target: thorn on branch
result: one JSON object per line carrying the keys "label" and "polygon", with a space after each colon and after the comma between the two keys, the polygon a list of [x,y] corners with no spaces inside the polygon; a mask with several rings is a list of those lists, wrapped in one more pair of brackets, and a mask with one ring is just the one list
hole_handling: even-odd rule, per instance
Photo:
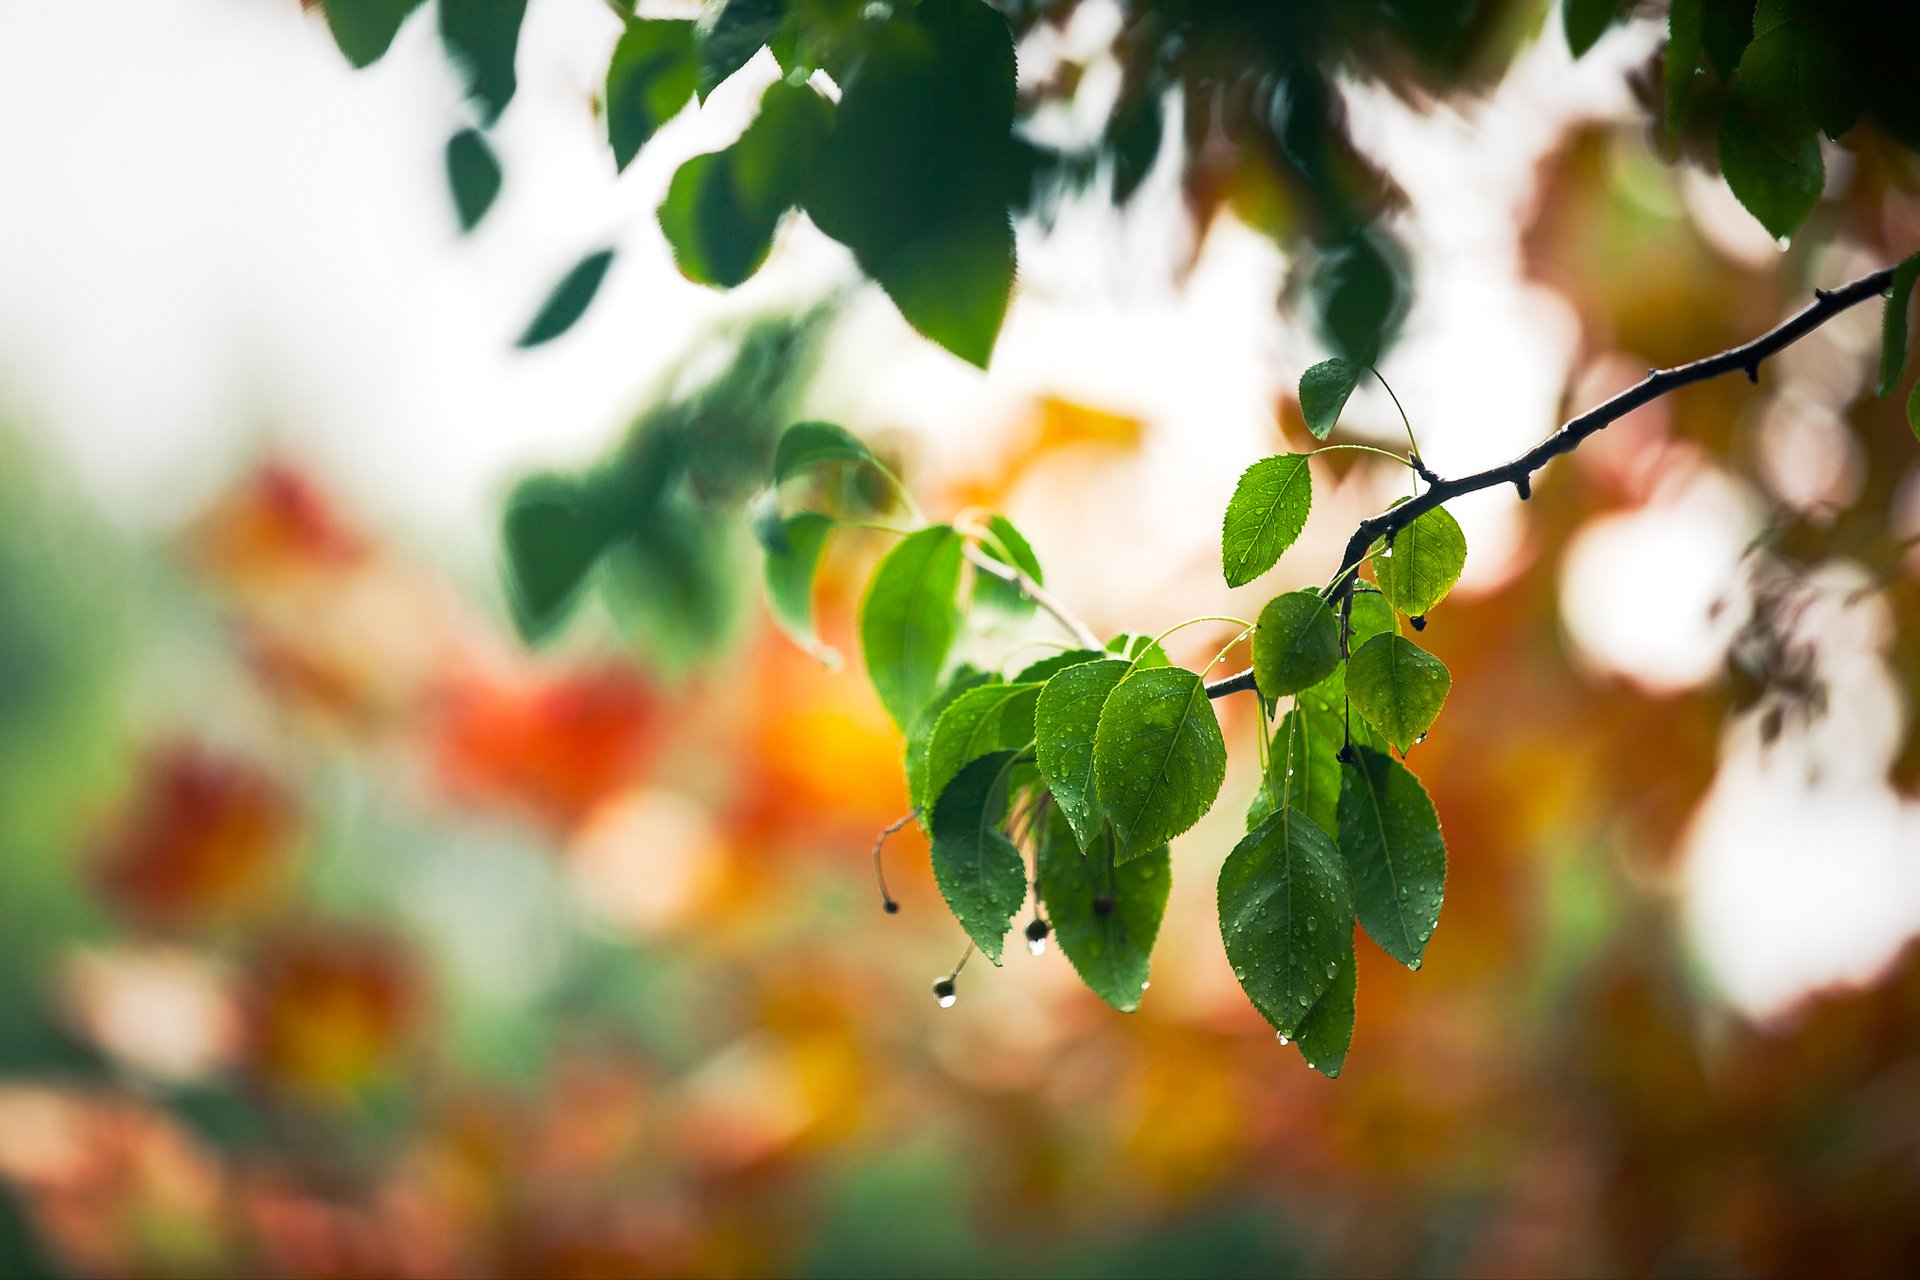
{"label": "thorn on branch", "polygon": [[1760,360],[1756,359],[1745,364],[1743,368],[1751,384],[1757,385],[1759,380],[1760,366]]}
{"label": "thorn on branch", "polygon": [[1816,300],[1823,303],[1831,300],[1833,296],[1833,291],[1817,287],[1813,290]]}
{"label": "thorn on branch", "polygon": [[1524,473],[1518,477],[1513,482],[1520,500],[1525,502],[1532,496],[1530,474]]}

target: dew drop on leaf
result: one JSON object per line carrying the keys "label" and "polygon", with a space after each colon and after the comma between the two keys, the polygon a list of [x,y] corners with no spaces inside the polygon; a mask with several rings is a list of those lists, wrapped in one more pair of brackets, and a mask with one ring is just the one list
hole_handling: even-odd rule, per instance
{"label": "dew drop on leaf", "polygon": [[1290,1038],[1283,1032],[1276,1032],[1276,1036],[1277,1042],[1282,1046],[1287,1046],[1290,1042]]}

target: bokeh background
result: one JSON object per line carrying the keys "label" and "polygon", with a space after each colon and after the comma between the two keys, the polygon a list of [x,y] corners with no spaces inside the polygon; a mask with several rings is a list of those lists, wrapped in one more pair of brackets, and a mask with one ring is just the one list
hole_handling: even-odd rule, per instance
{"label": "bokeh background", "polygon": [[[860,673],[849,619],[880,540],[837,544],[820,586],[823,639],[854,662],[823,664],[768,624],[749,554],[695,646],[674,649],[597,604],[537,653],[516,638],[498,572],[499,515],[520,476],[593,461],[657,405],[754,357],[767,324],[807,315],[779,378],[798,415],[834,418],[877,442],[931,512],[1003,508],[1036,544],[1055,591],[1102,631],[1154,630],[1325,578],[1354,522],[1396,495],[1404,472],[1329,454],[1306,536],[1263,583],[1229,593],[1218,580],[1218,514],[1248,461],[1308,441],[1290,387],[1322,352],[1283,295],[1288,263],[1256,227],[1277,196],[1251,165],[1197,218],[1166,154],[1124,213],[1089,198],[1021,231],[1022,287],[987,375],[917,339],[831,242],[794,224],[760,277],[724,296],[680,279],[650,217],[677,162],[736,131],[775,72],[764,56],[614,178],[592,102],[619,20],[597,0],[535,0],[520,47],[521,92],[493,135],[510,178],[488,222],[461,238],[439,169],[462,95],[420,15],[377,67],[354,74],[295,0],[172,0],[154,5],[0,5],[0,1030],[0,1275],[361,1276],[1427,1274],[1912,1275],[1920,1251],[1920,755],[1910,696],[1920,664],[1920,455],[1893,399],[1873,398],[1878,308],[1861,307],[1770,362],[1758,386],[1726,379],[1647,406],[1545,473],[1530,505],[1506,490],[1461,500],[1467,575],[1422,638],[1454,671],[1450,704],[1417,758],[1452,850],[1442,925],[1417,975],[1362,946],[1355,1046],[1337,1082],[1309,1072],[1245,1004],[1219,947],[1212,884],[1256,783],[1252,702],[1221,706],[1235,764],[1216,812],[1176,846],[1173,899],[1139,1013],[1101,1006],[1055,952],[968,966],[946,1011],[927,989],[961,954],[912,829],[888,848],[897,917],[881,913],[867,863],[873,835],[906,810],[897,740]],[[1832,285],[1920,248],[1920,179],[1893,148],[1831,146],[1818,232],[1777,247],[1708,172],[1665,164],[1646,110],[1658,17],[1628,23],[1576,64],[1546,11],[1506,75],[1482,96],[1443,104],[1347,84],[1354,141],[1400,182],[1416,303],[1384,369],[1442,474],[1503,460],[1645,371],[1744,341]],[[601,242],[622,251],[600,299],[566,340],[522,353],[511,342],[560,270]],[[1073,64],[1089,118],[1112,93],[1111,10],[1095,2],[1022,56],[1022,77]],[[1399,418],[1376,387],[1355,397],[1340,438],[1393,445]],[[1177,659],[1203,663],[1231,631],[1194,627]],[[996,639],[1003,659],[1048,636],[1044,618]]]}

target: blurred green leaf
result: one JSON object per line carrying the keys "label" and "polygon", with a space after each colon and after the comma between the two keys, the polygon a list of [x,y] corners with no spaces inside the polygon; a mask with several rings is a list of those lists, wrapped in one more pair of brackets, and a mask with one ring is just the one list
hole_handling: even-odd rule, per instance
{"label": "blurred green leaf", "polygon": [[1351,877],[1357,917],[1370,936],[1397,961],[1417,969],[1437,922],[1444,892],[1447,859],[1436,813],[1426,791],[1410,771],[1389,756],[1366,746],[1355,746],[1355,763],[1344,768],[1339,808],[1339,843]]}
{"label": "blurred green leaf", "polygon": [[909,727],[935,690],[959,623],[957,598],[964,541],[950,525],[935,525],[906,536],[882,559],[869,584],[860,609],[860,628],[866,666],[879,697],[897,726]]}
{"label": "blurred green leaf", "polygon": [[1408,304],[1408,271],[1403,252],[1381,232],[1367,231],[1355,234],[1323,251],[1312,277],[1312,296],[1322,335],[1328,347],[1346,360],[1362,366],[1376,364],[1397,334]]}
{"label": "blurred green leaf", "polygon": [[449,184],[462,232],[469,232],[477,225],[491,206],[502,186],[502,170],[485,137],[479,130],[469,128],[456,133],[447,144],[445,160]]}
{"label": "blurred green leaf", "polygon": [[1402,753],[1427,732],[1440,710],[1450,686],[1450,676],[1443,663],[1410,641],[1398,636],[1384,635],[1374,637],[1352,654],[1347,666],[1346,687],[1353,706]]}
{"label": "blurred green leaf", "polygon": [[967,764],[935,800],[930,828],[932,864],[937,884],[954,915],[973,942],[996,966],[1001,963],[1005,935],[1015,914],[1027,896],[1028,883],[1024,858],[1000,828],[1008,809],[1008,779],[1016,753],[1005,750],[978,758]]}
{"label": "blurred green leaf", "polygon": [[1262,609],[1253,638],[1253,665],[1260,693],[1271,700],[1314,686],[1333,672],[1340,662],[1339,629],[1331,605],[1314,590],[1302,590],[1275,597]]}
{"label": "blurred green leaf", "polygon": [[836,424],[817,421],[794,423],[782,433],[776,448],[773,466],[773,480],[778,484],[807,469],[836,462],[873,463],[874,458],[868,446],[856,436]]}
{"label": "blurred green leaf", "polygon": [[698,95],[703,102],[714,89],[742,67],[769,41],[785,22],[788,10],[785,0],[721,0],[716,10],[710,6],[711,20],[703,19],[699,42]]}
{"label": "blurred green leaf", "polygon": [[1754,11],[1754,36],[1740,58],[1737,75],[1722,116],[1719,147],[1722,170],[1735,195],[1775,238],[1789,238],[1817,205],[1826,176],[1818,138],[1822,130],[1837,137],[1858,113],[1858,100],[1841,61],[1821,23],[1803,16],[1799,0],[1764,0]]}
{"label": "blurred green leaf", "polygon": [[765,582],[773,615],[786,633],[801,647],[832,664],[838,657],[818,640],[813,619],[813,590],[818,563],[835,521],[817,512],[803,512],[785,518],[781,527],[781,548],[768,550],[764,562]]}
{"label": "blurred green leaf", "polygon": [[1170,659],[1154,637],[1141,633],[1126,632],[1113,636],[1106,645],[1107,651],[1125,659],[1137,668],[1156,667],[1170,665]]}
{"label": "blurred green leaf", "polygon": [[1920,279],[1920,253],[1899,262],[1895,270],[1883,318],[1881,372],[1878,395],[1886,396],[1895,389],[1904,367],[1907,354],[1909,313],[1916,279]]}
{"label": "blurred green leaf", "polygon": [[1136,1010],[1148,981],[1150,957],[1170,893],[1171,870],[1170,851],[1164,846],[1116,870],[1104,854],[1090,858],[1083,855],[1060,809],[1053,807],[1042,829],[1036,852],[1036,881],[1048,920],[1063,953],[1092,992],[1123,1013]]}
{"label": "blurred green leaf", "polygon": [[503,523],[503,540],[510,601],[516,625],[524,639],[534,643],[549,636],[565,619],[582,586],[605,549],[611,533],[597,513],[589,490],[573,477],[543,473],[520,482],[509,499]]}
{"label": "blurred green leaf", "polygon": [[[1031,545],[1013,524],[1002,515],[994,515],[987,519],[987,529],[994,537],[980,540],[980,551],[989,558],[1018,570],[1034,583],[1044,585],[1044,573]],[[1020,585],[988,572],[982,571],[975,574],[973,594],[977,603],[1017,616],[1030,615],[1035,603]]]}
{"label": "blurred green leaf", "polygon": [[1036,747],[1039,767],[1056,804],[1085,851],[1093,849],[1103,821],[1093,779],[1094,742],[1102,707],[1130,666],[1120,659],[1103,659],[1069,667],[1049,677],[1036,705]]}
{"label": "blurred green leaf", "polygon": [[1325,440],[1335,426],[1344,407],[1365,371],[1364,367],[1343,359],[1335,358],[1315,364],[1302,374],[1298,386],[1298,395],[1307,426],[1316,439]]}
{"label": "blurred green leaf", "polygon": [[605,106],[608,134],[618,169],[623,170],[657,130],[681,110],[693,96],[696,81],[697,55],[695,25],[689,20],[631,18],[611,57],[606,80]]}
{"label": "blurred green leaf", "polygon": [[615,250],[608,248],[589,253],[559,281],[516,343],[519,348],[526,349],[543,344],[562,335],[579,320],[593,300],[614,258]]}
{"label": "blurred green leaf", "polygon": [[1239,842],[1223,863],[1218,882],[1218,910],[1223,943],[1237,979],[1253,1005],[1283,1038],[1295,1036],[1315,1003],[1332,985],[1350,948],[1353,913],[1345,869],[1331,839],[1312,821],[1296,810],[1283,810],[1270,816]]}
{"label": "blurred green leaf", "polygon": [[385,55],[403,22],[421,4],[422,0],[325,0],[323,8],[330,29],[341,52],[354,68],[365,68]]}
{"label": "blurred green leaf", "polygon": [[1668,17],[1668,42],[1664,55],[1664,91],[1666,124],[1669,138],[1677,137],[1685,121],[1687,104],[1704,56],[1704,0],[1672,0]]}
{"label": "blurred green leaf", "polygon": [[1374,576],[1381,593],[1394,608],[1410,616],[1425,615],[1448,595],[1463,570],[1467,552],[1463,533],[1454,517],[1441,506],[1423,513],[1395,534],[1384,554],[1374,557]]}
{"label": "blurred green leaf", "polygon": [[1307,454],[1285,454],[1260,460],[1244,470],[1226,509],[1222,535],[1222,561],[1226,582],[1233,587],[1245,585],[1272,568],[1284,551],[1297,539],[1307,520],[1312,500],[1312,481]]}
{"label": "blurred green leaf", "polygon": [[627,516],[631,531],[608,548],[605,600],[621,633],[663,670],[674,674],[717,658],[732,639],[742,615],[743,565],[732,535],[732,522],[698,504],[682,490]]}
{"label": "blurred green leaf", "polygon": [[1575,58],[1583,57],[1607,30],[1625,16],[1626,0],[1562,0],[1563,29],[1570,49]]}
{"label": "blurred green leaf", "polygon": [[1116,685],[1102,707],[1094,739],[1093,764],[1095,794],[1116,831],[1116,861],[1124,864],[1157,848],[1192,827],[1211,806],[1224,780],[1226,757],[1224,739],[1200,675],[1181,667],[1163,667],[1132,671]]}
{"label": "blurred green leaf", "polygon": [[515,60],[527,0],[437,0],[441,37],[449,56],[464,77],[467,95],[478,104],[482,124],[491,125],[510,102],[516,89]]}

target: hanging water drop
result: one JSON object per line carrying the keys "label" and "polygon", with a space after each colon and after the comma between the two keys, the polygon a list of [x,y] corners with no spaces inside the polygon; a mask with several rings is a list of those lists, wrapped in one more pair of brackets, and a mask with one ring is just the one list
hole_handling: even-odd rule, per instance
{"label": "hanging water drop", "polygon": [[1140,989],[1144,992],[1150,988],[1150,980],[1143,980]]}
{"label": "hanging water drop", "polygon": [[956,1003],[957,994],[955,981],[949,977],[942,977],[933,983],[932,989],[939,1007],[943,1009],[950,1008]]}
{"label": "hanging water drop", "polygon": [[1276,1039],[1280,1046],[1285,1046],[1291,1043],[1290,1038],[1285,1032],[1276,1032]]}
{"label": "hanging water drop", "polygon": [[1030,922],[1025,931],[1028,949],[1031,955],[1038,957],[1044,954],[1046,947],[1046,940],[1051,929],[1047,922],[1036,916]]}
{"label": "hanging water drop", "polygon": [[1414,741],[1415,745],[1423,744],[1427,738],[1427,733],[1423,732],[1418,735]]}

